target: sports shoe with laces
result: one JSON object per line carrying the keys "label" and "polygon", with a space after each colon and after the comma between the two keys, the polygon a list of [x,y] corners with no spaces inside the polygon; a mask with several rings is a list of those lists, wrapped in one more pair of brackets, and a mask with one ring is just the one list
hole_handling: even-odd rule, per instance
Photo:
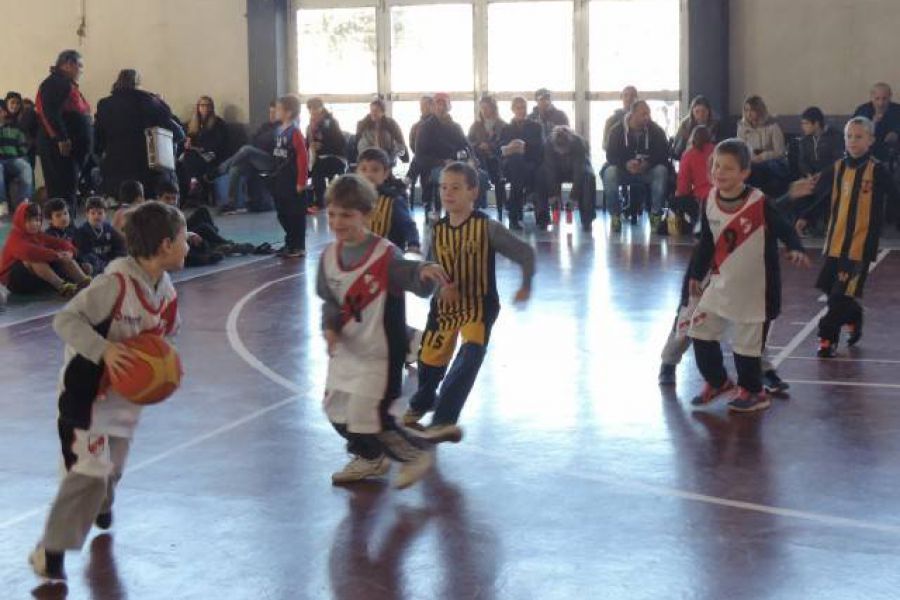
{"label": "sports shoe with laces", "polygon": [[692,399],[691,404],[695,406],[703,406],[709,404],[715,400],[720,396],[732,390],[735,386],[731,380],[726,379],[726,380],[721,386],[717,388],[708,383],[704,383],[704,386],[700,394]]}
{"label": "sports shoe with laces", "polygon": [[433,466],[434,462],[433,449],[417,449],[415,455],[411,460],[401,463],[397,474],[393,482],[393,487],[397,489],[404,489],[409,487],[423,478]]}
{"label": "sports shoe with laces", "polygon": [[58,294],[65,299],[69,299],[75,296],[78,292],[79,288],[76,284],[68,282],[64,282],[57,290]]}
{"label": "sports shoe with laces", "polygon": [[434,444],[445,442],[456,443],[460,442],[463,438],[463,432],[461,428],[454,424],[433,424],[415,433],[415,435]]}
{"label": "sports shoe with laces", "polygon": [[836,353],[836,344],[829,340],[820,337],[818,345],[817,356],[821,358],[833,358]]}
{"label": "sports shoe with laces", "polygon": [[753,393],[743,388],[738,388],[738,392],[734,398],[728,404],[730,411],[746,413],[760,411],[769,408],[771,402],[767,394],[763,392]]}
{"label": "sports shoe with laces", "polygon": [[30,554],[28,560],[35,574],[49,582],[65,582],[67,578],[64,567],[64,553],[47,551],[39,543]]}
{"label": "sports shoe with laces", "polygon": [[337,485],[355,482],[371,477],[381,476],[387,473],[390,468],[390,461],[386,456],[382,455],[374,459],[367,459],[356,455],[342,470],[332,474],[332,480],[333,484]]}
{"label": "sports shoe with laces", "polygon": [[789,384],[782,380],[775,370],[773,369],[766,371],[763,375],[763,382],[765,391],[770,394],[782,394],[790,388]]}

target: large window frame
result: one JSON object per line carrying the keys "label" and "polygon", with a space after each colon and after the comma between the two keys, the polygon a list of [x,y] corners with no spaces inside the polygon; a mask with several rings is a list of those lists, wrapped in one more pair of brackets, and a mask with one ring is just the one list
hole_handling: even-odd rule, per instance
{"label": "large window frame", "polygon": [[[288,16],[288,79],[289,87],[304,100],[314,95],[320,97],[327,103],[369,102],[376,94],[385,100],[390,115],[394,101],[414,101],[424,94],[431,94],[437,90],[422,90],[399,93],[393,91],[391,84],[391,7],[408,6],[458,4],[471,6],[473,30],[473,91],[451,92],[451,99],[477,101],[484,93],[491,93],[498,101],[508,101],[518,95],[523,95],[531,102],[534,90],[492,90],[488,78],[488,5],[495,3],[513,3],[526,4],[533,0],[292,0],[292,7]],[[331,94],[318,90],[302,90],[302,81],[298,81],[297,46],[297,11],[304,9],[339,8],[357,8],[374,7],[376,14],[376,43],[377,89],[368,94]],[[590,114],[592,101],[618,100],[621,90],[591,90],[589,57],[591,0],[552,0],[573,4],[572,35],[573,50],[574,90],[553,90],[555,99],[574,102],[573,125],[579,134],[588,139],[591,129]],[[677,0],[679,4],[680,47],[679,52],[679,89],[640,90],[641,99],[680,102],[682,107],[687,107],[686,89],[687,55],[687,0]]]}

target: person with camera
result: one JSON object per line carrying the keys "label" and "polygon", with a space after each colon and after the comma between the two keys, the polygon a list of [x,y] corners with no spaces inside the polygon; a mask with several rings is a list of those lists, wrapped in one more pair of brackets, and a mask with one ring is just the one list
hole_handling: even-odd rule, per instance
{"label": "person with camera", "polygon": [[616,233],[621,231],[622,223],[621,219],[622,203],[618,188],[622,185],[644,184],[650,187],[651,195],[651,226],[655,231],[663,214],[668,174],[668,143],[666,135],[662,128],[652,121],[648,104],[642,100],[638,100],[632,106],[631,110],[623,121],[614,125],[610,131],[607,155],[608,166],[602,174],[604,191],[611,216],[611,230]]}

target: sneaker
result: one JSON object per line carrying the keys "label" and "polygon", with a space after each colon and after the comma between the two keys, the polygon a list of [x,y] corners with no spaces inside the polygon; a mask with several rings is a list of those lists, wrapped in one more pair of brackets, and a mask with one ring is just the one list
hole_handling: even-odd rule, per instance
{"label": "sneaker", "polygon": [[781,379],[774,369],[766,371],[763,375],[764,388],[767,393],[776,395],[785,393],[790,387],[790,385]]}
{"label": "sneaker", "polygon": [[622,229],[622,221],[621,216],[611,216],[611,233],[621,233]]}
{"label": "sneaker", "polygon": [[721,387],[715,388],[708,383],[705,383],[703,389],[700,394],[692,399],[691,404],[695,406],[703,406],[709,404],[715,400],[720,396],[730,391],[735,387],[733,382],[731,380],[727,380]]}
{"label": "sneaker", "polygon": [[286,249],[280,256],[283,258],[293,259],[291,258],[301,258],[306,256],[306,253],[305,249]]}
{"label": "sneaker", "polygon": [[419,421],[425,416],[425,412],[421,412],[410,407],[403,415],[403,426],[409,427],[419,425]]}
{"label": "sneaker", "polygon": [[69,299],[75,296],[79,292],[79,288],[75,283],[66,282],[61,285],[57,290],[60,296],[66,299]]}
{"label": "sneaker", "polygon": [[415,457],[409,461],[401,463],[400,467],[393,483],[393,487],[397,489],[404,489],[409,487],[423,478],[433,466],[434,462],[433,450],[418,450]]}
{"label": "sneaker", "polygon": [[862,336],[862,317],[860,316],[859,320],[853,323],[847,325],[849,336],[847,342],[848,346],[853,346],[857,344],[860,340]]}
{"label": "sneaker", "polygon": [[386,456],[382,455],[374,459],[366,459],[362,457],[356,456],[349,462],[345,466],[342,470],[332,474],[332,484],[338,485],[360,481],[370,477],[384,476],[390,469],[390,461]]}
{"label": "sneaker", "polygon": [[64,553],[47,551],[39,543],[29,556],[29,563],[36,575],[51,582],[65,582],[67,578],[64,568]]}
{"label": "sneaker", "polygon": [[110,529],[113,520],[113,516],[111,511],[98,514],[95,520],[95,525],[102,530],[106,530]]}
{"label": "sneaker", "polygon": [[820,337],[817,352],[817,356],[821,358],[833,358],[836,353],[836,344],[829,340]]}
{"label": "sneaker", "polygon": [[738,388],[738,392],[734,399],[728,403],[729,411],[736,412],[749,413],[764,410],[770,407],[771,403],[768,395],[763,392],[756,393],[752,393],[742,388]]}
{"label": "sneaker", "polygon": [[420,437],[434,444],[445,442],[458,443],[463,439],[463,432],[461,428],[454,424],[442,424],[434,425],[434,424],[415,434]]}
{"label": "sneaker", "polygon": [[652,232],[657,232],[659,228],[661,221],[661,217],[655,214],[650,216],[650,226]]}
{"label": "sneaker", "polygon": [[668,386],[676,384],[676,365],[666,364],[662,364],[660,370],[658,377],[658,381],[659,385],[664,385]]}

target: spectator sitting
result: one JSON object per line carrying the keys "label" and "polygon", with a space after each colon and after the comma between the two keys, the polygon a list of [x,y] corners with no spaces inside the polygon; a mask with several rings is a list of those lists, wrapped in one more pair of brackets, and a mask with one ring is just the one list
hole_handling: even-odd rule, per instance
{"label": "spectator sitting", "polygon": [[604,191],[611,216],[611,228],[614,233],[621,231],[622,224],[621,219],[622,203],[619,189],[620,185],[644,184],[650,186],[651,196],[651,226],[654,231],[660,223],[663,210],[668,179],[668,144],[665,132],[651,120],[650,110],[646,101],[638,100],[633,105],[631,111],[622,122],[615,124],[610,132],[607,156],[608,165],[602,174]]}
{"label": "spectator sitting", "polygon": [[73,296],[82,288],[89,284],[90,278],[82,270],[74,259],[75,247],[68,241],[41,232],[42,224],[41,208],[37,205],[29,202],[23,202],[17,208],[13,218],[12,227],[3,249],[0,261],[0,282],[15,294],[33,294],[48,290],[54,290],[64,297],[68,298]]}
{"label": "spectator sitting", "polygon": [[409,154],[402,131],[396,121],[390,117],[386,116],[386,108],[383,100],[378,98],[370,102],[368,115],[357,124],[356,135],[357,150],[359,155],[371,148],[378,148],[384,151],[389,157],[392,165],[396,164],[397,157],[405,161],[409,162]]}
{"label": "spectator sitting", "polygon": [[151,195],[160,181],[172,178],[174,173],[149,169],[145,129],[153,127],[165,128],[173,133],[173,142],[177,144],[184,140],[184,133],[180,125],[175,119],[169,106],[158,96],[140,89],[141,78],[135,69],[123,69],[119,73],[109,96],[98,101],[95,122],[95,153],[100,157],[100,169],[103,193],[109,196],[115,196],[122,182],[126,180],[138,180]]}
{"label": "spectator sitting", "polygon": [[473,154],[466,138],[459,124],[454,121],[451,115],[452,105],[448,93],[439,93],[434,96],[434,112],[422,125],[418,132],[415,150],[424,185],[438,181],[440,170],[445,165],[458,160],[464,160]]}
{"label": "spectator sitting", "polygon": [[743,140],[749,146],[752,156],[751,176],[746,183],[761,190],[769,197],[779,197],[785,192],[790,179],[785,156],[785,141],[780,125],[769,115],[766,105],[761,97],[753,95],[744,100],[743,115],[737,127],[737,137]]}
{"label": "spectator sitting", "polygon": [[690,144],[681,157],[677,179],[676,196],[673,209],[680,217],[693,225],[697,225],[700,214],[700,207],[708,197],[712,186],[709,179],[710,169],[710,157],[715,148],[710,129],[703,125],[697,125],[690,136]]}
{"label": "spectator sitting", "polygon": [[272,172],[275,168],[275,161],[273,157],[276,136],[279,124],[276,117],[275,100],[269,104],[268,121],[259,127],[252,139],[252,145],[244,145],[230,158],[222,162],[219,168],[219,174],[229,174],[227,201],[219,210],[224,214],[231,213],[237,211],[237,200],[242,177],[251,177]]}
{"label": "spectator sitting", "polygon": [[214,176],[217,168],[224,158],[227,147],[227,131],[225,122],[216,114],[214,100],[208,96],[201,96],[198,100],[193,114],[188,124],[184,150],[178,161],[177,167],[180,189],[189,190],[188,195],[197,196],[203,194],[206,179],[210,176]]}
{"label": "spectator sitting", "polygon": [[74,243],[77,228],[71,222],[71,218],[68,210],[68,206],[64,199],[60,198],[55,198],[47,201],[43,207],[44,217],[49,223],[45,231],[48,235]]}
{"label": "spectator sitting", "polygon": [[25,135],[28,146],[28,157],[32,167],[35,165],[36,147],[36,139],[38,131],[38,121],[32,102],[30,108],[26,105],[20,93],[11,91],[6,94],[5,100],[7,113],[8,113],[7,122],[19,128]]}
{"label": "spectator sitting", "polygon": [[610,132],[615,125],[622,122],[627,114],[630,112],[633,105],[639,98],[638,91],[635,86],[629,85],[622,89],[620,97],[622,102],[622,108],[617,109],[606,121],[604,125],[602,147],[605,152],[608,148]]}
{"label": "spectator sitting", "polygon": [[873,155],[880,160],[887,162],[890,158],[890,151],[897,148],[900,143],[900,104],[892,102],[892,91],[888,83],[878,82],[872,86],[870,93],[870,101],[857,107],[853,116],[864,116],[870,119],[875,125],[875,140],[872,151]]}
{"label": "spectator sitting", "polygon": [[360,154],[357,165],[357,173],[366,179],[376,187],[379,198],[370,216],[369,228],[374,234],[387,239],[403,251],[420,253],[420,239],[416,225],[411,216],[404,184],[391,175],[391,164],[389,156],[380,148],[368,148]]}
{"label": "spectator sitting", "polygon": [[[414,154],[416,148],[419,131],[424,122],[433,114],[434,106],[434,98],[429,95],[425,95],[420,98],[419,104],[420,108],[420,119],[411,127],[409,135],[409,148]],[[421,178],[422,173],[420,163],[415,156],[413,156],[405,179],[410,188],[410,204],[412,207],[416,181]]]}
{"label": "spectator sitting", "polygon": [[139,181],[131,180],[125,180],[120,186],[118,196],[118,205],[112,220],[112,225],[116,230],[124,235],[124,231],[125,219],[128,211],[133,207],[145,201],[143,185]]}
{"label": "spectator sitting", "polygon": [[704,95],[698,95],[691,101],[689,115],[682,120],[673,141],[672,157],[676,160],[680,160],[690,145],[690,139],[695,128],[700,125],[705,126],[711,142],[715,143],[718,139],[718,132],[719,122],[714,116],[710,102]]}
{"label": "spectator sitting", "polygon": [[346,157],[346,144],[343,133],[338,122],[325,107],[321,98],[314,97],[307,101],[307,107],[310,113],[310,122],[307,129],[306,139],[309,149],[309,166],[313,189],[313,212],[324,206],[324,199],[327,183],[335,177],[345,173],[347,168]]}
{"label": "spectator sitting", "polygon": [[489,182],[493,184],[498,205],[502,206],[505,202],[505,187],[503,183],[500,159],[500,134],[507,124],[500,118],[496,100],[492,97],[487,95],[479,101],[479,113],[476,120],[470,128],[468,135],[468,140],[472,147],[481,168],[489,175]]}
{"label": "spectator sitting", "polygon": [[545,88],[541,88],[535,92],[535,99],[537,103],[529,118],[542,126],[543,138],[546,143],[554,128],[558,126],[569,126],[569,121],[567,115],[552,104],[552,99],[551,92]]}
{"label": "spectator sitting", "polygon": [[75,244],[78,250],[79,261],[90,264],[92,274],[102,273],[110,262],[115,259],[126,255],[125,241],[123,237],[107,220],[107,209],[105,199],[99,196],[90,196],[85,203],[86,221],[77,230],[75,237]]}
{"label": "spectator sitting", "polygon": [[561,197],[561,183],[572,182],[570,201],[577,203],[580,215],[582,230],[591,232],[591,225],[595,217],[595,203],[596,181],[591,163],[588,143],[566,126],[557,126],[553,131],[549,140],[544,145],[544,160],[539,174],[540,182],[539,205],[535,207],[537,228],[542,229],[549,224],[549,206],[551,197],[558,201]]}
{"label": "spectator sitting", "polygon": [[504,176],[510,183],[509,224],[511,229],[520,231],[525,200],[526,188],[534,188],[536,175],[543,160],[543,143],[542,130],[539,124],[527,118],[527,100],[520,96],[512,99],[511,108],[514,118],[502,129],[498,143],[500,150],[502,167]]}
{"label": "spectator sitting", "polygon": [[799,150],[799,170],[801,175],[806,176],[815,175],[832,165],[844,155],[844,142],[842,133],[826,124],[823,112],[817,107],[813,106],[806,109],[801,116],[801,126],[804,136],[800,141]]}
{"label": "spectator sitting", "polygon": [[[8,204],[10,214],[14,213],[17,205],[22,201],[31,197],[33,190],[33,175],[32,166],[28,159],[28,145],[26,136],[21,129],[9,122],[9,115],[4,101],[0,100],[0,203],[4,202]],[[15,199],[11,198],[10,190],[12,181],[18,181],[19,185]]]}

